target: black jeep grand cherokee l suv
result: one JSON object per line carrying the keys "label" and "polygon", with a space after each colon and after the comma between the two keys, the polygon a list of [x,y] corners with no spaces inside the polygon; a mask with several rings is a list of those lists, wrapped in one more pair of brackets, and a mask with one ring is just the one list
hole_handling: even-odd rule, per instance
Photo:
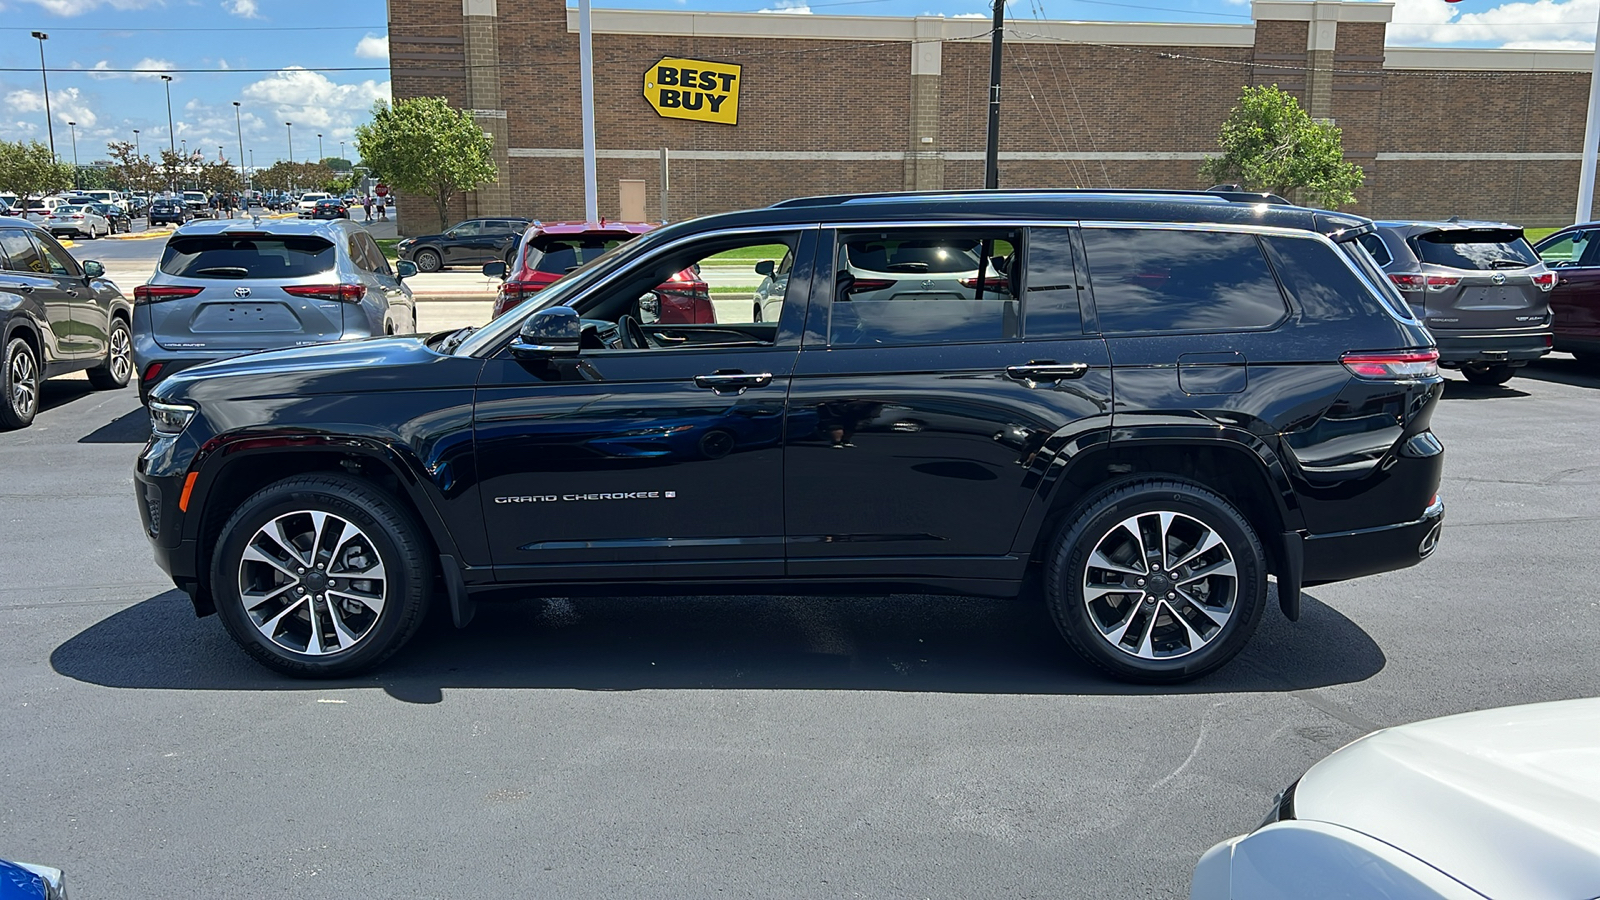
{"label": "black jeep grand cherokee l suv", "polygon": [[[437,593],[463,626],[486,594],[796,593],[918,591],[1004,597],[1038,581],[1060,631],[1079,653],[1119,678],[1149,682],[1183,681],[1213,670],[1237,654],[1263,615],[1271,574],[1285,615],[1297,618],[1300,588],[1413,565],[1433,551],[1441,525],[1441,445],[1428,428],[1441,388],[1433,342],[1355,239],[1373,229],[1365,219],[1227,194],[1040,191],[814,197],[667,226],[591,262],[481,330],[264,352],[185,370],[152,392],[153,435],[137,464],[137,502],[160,565],[259,662],[292,676],[342,676],[373,666],[406,644]],[[640,313],[671,274],[699,264],[757,288],[765,260],[790,260],[779,317],[755,323],[749,294],[723,294],[715,325],[648,324]]]}

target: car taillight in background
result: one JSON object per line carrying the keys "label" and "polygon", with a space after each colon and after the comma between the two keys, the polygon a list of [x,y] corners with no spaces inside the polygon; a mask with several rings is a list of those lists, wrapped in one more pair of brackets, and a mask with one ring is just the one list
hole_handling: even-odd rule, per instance
{"label": "car taillight in background", "polygon": [[[1009,283],[1007,278],[988,278],[982,279],[982,287],[985,292],[998,292],[1005,293],[1009,292]],[[980,281],[978,277],[959,279],[959,284],[969,289],[977,289]]]}
{"label": "car taillight in background", "polygon": [[546,286],[535,282],[523,281],[508,281],[502,284],[496,299],[492,317],[497,317],[521,303]]}
{"label": "car taillight in background", "polygon": [[877,291],[886,289],[896,284],[896,280],[888,279],[855,278],[849,289],[850,293],[861,293]]}
{"label": "car taillight in background", "polygon": [[1540,288],[1541,291],[1548,291],[1552,290],[1558,280],[1555,272],[1547,272],[1532,276],[1533,283]]}
{"label": "car taillight in background", "polygon": [[1378,352],[1350,352],[1343,355],[1341,361],[1347,370],[1359,377],[1372,380],[1406,380],[1438,376],[1439,372],[1438,364],[1439,352],[1432,348],[1424,350],[1413,350]]}
{"label": "car taillight in background", "polygon": [[1390,274],[1389,277],[1399,290],[1407,292],[1421,291],[1425,286],[1424,276],[1416,274]]}
{"label": "car taillight in background", "polygon": [[291,296],[356,303],[364,298],[366,287],[360,284],[328,284],[326,285],[293,285],[285,286],[281,289]]}
{"label": "car taillight in background", "polygon": [[184,299],[196,296],[203,290],[199,287],[150,285],[139,285],[134,288],[134,304],[152,303],[178,299]]}
{"label": "car taillight in background", "polygon": [[1427,290],[1435,292],[1442,291],[1450,287],[1457,285],[1460,281],[1460,277],[1450,276],[1428,275],[1426,279]]}

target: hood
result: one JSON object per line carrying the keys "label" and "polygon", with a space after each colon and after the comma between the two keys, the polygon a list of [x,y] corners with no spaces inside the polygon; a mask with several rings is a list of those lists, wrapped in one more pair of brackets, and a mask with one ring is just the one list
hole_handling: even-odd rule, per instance
{"label": "hood", "polygon": [[428,347],[421,336],[371,338],[252,353],[195,366],[179,372],[162,381],[151,394],[155,399],[236,400],[252,397],[287,396],[301,397],[330,394],[473,386],[481,360],[441,355]]}
{"label": "hood", "polygon": [[1338,751],[1311,768],[1300,781],[1294,797],[1295,818],[1339,825],[1361,832],[1419,858],[1488,897],[1524,900],[1592,900],[1600,895],[1600,698],[1503,708],[1442,718],[1376,732]]}

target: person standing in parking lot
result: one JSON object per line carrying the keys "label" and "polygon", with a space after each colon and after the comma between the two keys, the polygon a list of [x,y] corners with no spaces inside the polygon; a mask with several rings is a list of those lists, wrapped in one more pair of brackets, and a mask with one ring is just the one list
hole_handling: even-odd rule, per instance
{"label": "person standing in parking lot", "polygon": [[372,198],[369,194],[362,197],[362,204],[364,211],[364,223],[372,223]]}

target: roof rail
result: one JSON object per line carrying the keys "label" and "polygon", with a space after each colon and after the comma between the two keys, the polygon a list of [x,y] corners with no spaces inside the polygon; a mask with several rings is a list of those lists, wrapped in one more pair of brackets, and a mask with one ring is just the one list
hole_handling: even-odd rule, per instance
{"label": "roof rail", "polygon": [[905,199],[910,200],[944,198],[972,198],[1025,195],[1052,196],[1120,195],[1185,197],[1192,198],[1215,198],[1226,202],[1263,203],[1278,205],[1293,205],[1287,200],[1272,193],[1212,189],[1206,190],[1138,188],[1041,188],[1003,189],[973,189],[879,192],[812,196],[789,199],[772,204],[770,208],[783,208],[829,206],[861,201]]}

